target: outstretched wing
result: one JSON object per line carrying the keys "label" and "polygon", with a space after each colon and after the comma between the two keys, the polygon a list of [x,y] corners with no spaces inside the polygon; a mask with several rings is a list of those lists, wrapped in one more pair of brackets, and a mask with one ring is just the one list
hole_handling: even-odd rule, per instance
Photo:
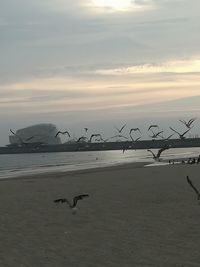
{"label": "outstretched wing", "polygon": [[158,150],[157,157],[159,158],[162,152],[170,148],[168,147],[170,146],[164,146],[164,147]]}
{"label": "outstretched wing", "polygon": [[181,134],[175,130],[171,127],[169,127],[170,129],[179,135]]}
{"label": "outstretched wing", "polygon": [[182,134],[183,138],[185,134],[191,130],[191,128],[188,129]]}
{"label": "outstretched wing", "polygon": [[90,197],[89,196],[88,194],[80,194],[82,195],[75,196],[73,199],[73,206],[74,208],[77,204],[78,200],[80,200],[86,197]]}
{"label": "outstretched wing", "polygon": [[60,199],[55,199],[54,202],[57,203],[61,203],[68,202],[66,198],[58,198]]}
{"label": "outstretched wing", "polygon": [[125,128],[126,124],[124,124],[121,128],[119,132],[121,133],[124,128]]}
{"label": "outstretched wing", "polygon": [[154,127],[159,128],[158,125],[150,125],[148,129],[148,131],[152,128],[156,128]]}
{"label": "outstretched wing", "polygon": [[197,195],[197,198],[199,201],[200,197],[200,193],[195,186],[194,186],[192,182],[189,178],[189,176],[185,177],[187,178],[187,181],[189,184],[193,189]]}
{"label": "outstretched wing", "polygon": [[156,156],[149,148],[147,151],[151,152],[154,158],[156,158]]}

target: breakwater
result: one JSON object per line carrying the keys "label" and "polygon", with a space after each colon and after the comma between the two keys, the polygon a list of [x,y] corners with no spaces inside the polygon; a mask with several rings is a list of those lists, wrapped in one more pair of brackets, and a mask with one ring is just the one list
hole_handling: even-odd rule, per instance
{"label": "breakwater", "polygon": [[86,142],[78,143],[80,142],[72,143],[68,143],[56,145],[48,145],[29,143],[31,144],[24,144],[20,146],[9,145],[4,147],[0,147],[0,154],[8,154],[31,153],[36,153],[59,152],[65,152],[88,151],[95,151],[112,150],[145,149],[158,149],[163,147],[167,145],[171,148],[177,148],[196,147],[200,147],[200,138],[188,138],[186,139],[179,139],[161,140],[163,139],[157,140],[143,140],[135,142],[131,141],[111,142],[104,142],[92,143]]}

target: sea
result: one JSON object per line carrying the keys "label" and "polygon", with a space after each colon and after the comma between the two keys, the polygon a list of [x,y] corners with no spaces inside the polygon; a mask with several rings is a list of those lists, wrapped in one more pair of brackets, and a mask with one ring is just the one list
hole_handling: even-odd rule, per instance
{"label": "sea", "polygon": [[[161,162],[156,163],[152,157],[151,153],[146,150],[127,150],[123,152],[122,150],[106,151],[63,152],[51,153],[40,153],[14,154],[0,155],[0,179],[5,178],[10,178],[29,175],[46,173],[71,171],[105,167],[110,166],[114,166],[129,163],[144,162],[148,166],[152,166],[159,165],[168,164],[169,160],[173,160],[177,162],[181,160],[199,156],[200,152],[200,147],[196,148],[185,148],[173,149],[165,150],[161,155]],[[158,149],[154,149],[153,152],[157,154]]]}

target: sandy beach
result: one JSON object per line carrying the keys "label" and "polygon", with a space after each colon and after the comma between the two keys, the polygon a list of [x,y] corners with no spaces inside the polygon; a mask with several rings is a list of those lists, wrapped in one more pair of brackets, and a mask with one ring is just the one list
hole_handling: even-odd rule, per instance
{"label": "sandy beach", "polygon": [[[74,267],[159,266],[185,266],[189,267],[200,266],[200,228],[199,224],[200,218],[200,206],[194,193],[186,181],[186,175],[189,175],[194,184],[200,188],[200,165],[174,165],[154,167],[145,167],[140,163],[113,167],[87,170],[67,173],[47,174],[4,180],[0,180],[0,240],[1,244],[0,255],[0,267],[32,267],[36,266],[61,267],[67,266]],[[54,198],[72,198],[75,194],[86,193],[90,196],[79,202],[77,214],[73,215],[66,204],[54,204]]]}

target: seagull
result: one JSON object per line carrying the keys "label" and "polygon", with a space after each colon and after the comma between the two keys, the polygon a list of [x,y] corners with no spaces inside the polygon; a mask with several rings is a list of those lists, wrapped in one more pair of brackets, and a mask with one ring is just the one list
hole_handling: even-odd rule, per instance
{"label": "seagull", "polygon": [[88,137],[82,136],[81,137],[80,136],[76,142],[78,143],[79,142],[86,142],[87,138]]}
{"label": "seagull", "polygon": [[129,134],[130,135],[132,131],[139,131],[141,134],[141,132],[139,128],[131,128]]}
{"label": "seagull", "polygon": [[119,129],[116,127],[115,127],[119,133],[121,133],[125,127],[127,125],[125,124]]}
{"label": "seagull", "polygon": [[175,130],[171,127],[169,127],[170,129],[179,135],[180,139],[184,139],[187,137],[183,136],[192,129],[190,128],[183,133],[181,134]]}
{"label": "seagull", "polygon": [[193,184],[189,177],[189,176],[186,177],[188,184],[189,182],[189,184],[193,189],[197,195],[197,199],[199,202],[200,198],[200,193],[197,189]]}
{"label": "seagull", "polygon": [[196,119],[197,118],[193,118],[191,119],[187,122],[184,120],[178,120],[185,125],[188,129],[190,129],[192,124]]}
{"label": "seagull", "polygon": [[70,137],[71,137],[68,131],[61,132],[63,131],[58,131],[55,136],[56,137],[60,134],[64,134],[62,135],[66,134]]}
{"label": "seagull", "polygon": [[92,138],[95,137],[100,137],[102,140],[101,134],[92,134],[89,140],[89,142],[92,142]]}
{"label": "seagull", "polygon": [[148,149],[147,151],[151,152],[152,153],[154,160],[159,161],[160,161],[160,156],[162,152],[170,148],[169,147],[167,144],[166,146],[165,146],[162,148],[158,150],[157,155],[153,153],[155,152],[152,152],[152,150]]}
{"label": "seagull", "polygon": [[88,130],[88,128],[87,127],[84,128],[85,130],[86,133]]}
{"label": "seagull", "polygon": [[158,136],[163,137],[159,134],[163,133],[163,131],[161,131],[157,133],[154,133],[152,130],[152,133],[153,135],[149,137],[153,138],[157,138]]}
{"label": "seagull", "polygon": [[[133,142],[134,140],[131,134],[133,130],[134,131],[139,131],[141,133],[140,129],[138,128],[132,128],[131,130],[130,128],[129,135]],[[135,141],[139,140],[141,137],[142,136],[138,137]]]}
{"label": "seagull", "polygon": [[148,129],[148,131],[152,128],[159,128],[159,126],[157,125],[150,125]]}
{"label": "seagull", "polygon": [[80,194],[82,195],[78,195],[73,198],[73,203],[72,203],[66,198],[62,198],[56,199],[55,198],[54,203],[65,203],[65,202],[67,203],[69,207],[72,211],[74,213],[76,212],[76,208],[78,200],[80,200],[86,197],[90,197],[89,196],[88,194]]}

